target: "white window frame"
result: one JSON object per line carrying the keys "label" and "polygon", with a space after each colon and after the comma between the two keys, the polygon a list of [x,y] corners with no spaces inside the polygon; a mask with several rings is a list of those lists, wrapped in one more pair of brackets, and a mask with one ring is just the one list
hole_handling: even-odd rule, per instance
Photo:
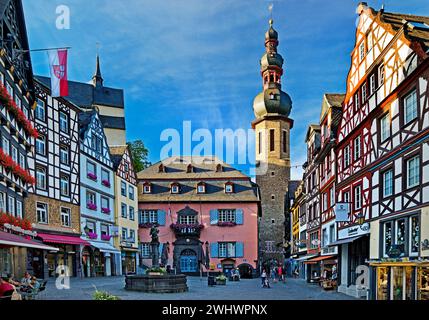
{"label": "white window frame", "polygon": [[39,135],[36,139],[36,153],[43,156],[46,156],[46,137],[43,135]]}
{"label": "white window frame", "polygon": [[200,194],[204,194],[205,192],[205,185],[203,184],[199,184],[197,187],[197,193]]}
{"label": "white window frame", "polygon": [[135,199],[135,195],[134,186],[130,184],[128,187],[128,195],[130,200],[134,200]]}
{"label": "white window frame", "polygon": [[141,252],[142,258],[150,258],[150,243],[141,243]]}
{"label": "white window frame", "polygon": [[69,118],[67,114],[61,111],[60,110],[59,117],[59,123],[60,131],[63,133],[69,133]]}
{"label": "white window frame", "polygon": [[126,197],[127,197],[127,186],[126,182],[122,181],[121,182],[121,196]]}
{"label": "white window frame", "polygon": [[35,112],[35,118],[38,120],[45,122],[46,120],[46,106],[45,102],[39,99],[37,100],[37,104]]}
{"label": "white window frame", "polygon": [[179,189],[180,189],[178,185],[174,184],[176,185],[172,185],[171,188],[171,193],[173,194],[177,194],[179,193]]}
{"label": "white window frame", "polygon": [[390,115],[388,112],[387,114],[383,116],[380,120],[380,139],[382,143],[386,141],[391,135],[390,119]]}
{"label": "white window frame", "polygon": [[[41,224],[47,224],[49,223],[48,206],[46,203],[41,202],[37,202],[36,205],[36,218],[38,223]],[[44,219],[41,219],[42,218]]]}
{"label": "white window frame", "polygon": [[18,151],[17,146],[16,148],[13,144],[11,147],[11,157],[14,162],[17,163],[19,162],[18,155]]}
{"label": "white window frame", "polygon": [[[96,175],[97,175],[97,169],[96,164],[90,161],[87,161],[86,170],[88,175],[88,173],[90,173]],[[90,169],[90,168],[92,165],[94,169],[92,172]]]}
{"label": "white window frame", "polygon": [[[413,90],[413,91],[408,94],[408,95],[404,97],[404,124],[406,125],[417,119],[418,115],[418,113],[417,90]],[[412,107],[411,111],[409,108]]]}
{"label": "white window frame", "polygon": [[[416,155],[411,158],[407,160],[406,164],[407,174],[407,189],[415,187],[419,185],[420,183],[420,155]],[[413,168],[410,166],[411,162],[417,162],[415,163]],[[411,178],[413,178],[412,181],[411,183]],[[413,172],[410,171],[412,170]]]}
{"label": "white window frame", "polygon": [[[101,208],[109,209],[110,211],[110,201],[108,197],[102,196],[100,198],[101,204]],[[108,205],[105,205],[106,204]]]}
{"label": "white window frame", "polygon": [[5,212],[7,211],[6,206],[7,208],[6,201],[6,194],[4,192],[0,192],[0,210],[1,212]]}
{"label": "white window frame", "polygon": [[[65,175],[61,175],[60,180],[60,189],[61,195],[66,197],[70,196],[70,179],[69,177]],[[65,187],[67,188],[64,188]]]}
{"label": "white window frame", "polygon": [[60,208],[61,220],[61,225],[64,227],[70,228],[72,223],[71,222],[71,210],[70,208],[62,207]]}
{"label": "white window frame", "polygon": [[69,153],[69,148],[70,147],[62,145],[64,146],[60,146],[60,163],[64,165],[68,165],[70,164]]}
{"label": "white window frame", "polygon": [[385,66],[383,62],[378,68],[378,86],[380,87],[384,84],[385,80]]}
{"label": "white window frame", "polygon": [[[393,169],[390,169],[384,172],[383,173],[382,180],[383,178],[383,198],[385,198],[393,195]],[[389,173],[390,175],[390,180],[387,179],[388,175]],[[388,183],[390,184],[387,184]]]}
{"label": "white window frame", "polygon": [[8,213],[13,216],[15,216],[15,203],[16,199],[12,196],[9,195],[8,198]]}
{"label": "white window frame", "polygon": [[362,186],[360,185],[356,185],[353,190],[354,194],[354,199],[353,197],[354,203],[354,209],[357,210],[361,210],[362,208]]}
{"label": "white window frame", "polygon": [[344,168],[348,168],[350,165],[350,145],[348,145],[343,149],[344,155]]}
{"label": "white window frame", "polygon": [[376,84],[376,76],[374,72],[372,75],[371,73],[369,80],[370,78],[369,83],[369,95],[371,96],[375,93],[377,89]]}
{"label": "white window frame", "polygon": [[[36,185],[38,189],[42,190],[46,190],[47,188],[47,177],[46,168],[38,167],[36,169]],[[43,177],[43,180],[39,178]],[[41,184],[41,181],[43,181],[43,184]]]}
{"label": "white window frame", "polygon": [[[90,190],[86,190],[86,204],[93,203],[91,204],[97,205],[97,194],[94,192]],[[90,203],[90,200],[94,200],[92,201]]]}
{"label": "white window frame", "polygon": [[151,192],[151,185],[147,184],[148,185],[144,185],[143,188],[143,193],[146,194],[150,194]]}
{"label": "white window frame", "polygon": [[128,218],[132,221],[136,220],[135,219],[135,208],[133,206],[129,206],[128,211],[129,215]]}
{"label": "white window frame", "polygon": [[18,218],[22,219],[23,217],[23,202],[19,200],[16,200],[16,215],[14,215]]}
{"label": "white window frame", "polygon": [[358,137],[354,139],[354,161],[360,160],[362,151],[361,140],[361,136],[358,136]]}
{"label": "white window frame", "polygon": [[127,204],[123,203],[121,203],[121,217],[125,219],[128,217],[128,208]]}
{"label": "white window frame", "polygon": [[9,155],[10,153],[10,142],[6,136],[2,135],[2,148],[5,154]]}
{"label": "white window frame", "polygon": [[19,164],[21,168],[26,169],[26,159],[24,154],[20,153],[19,156]]}
{"label": "white window frame", "polygon": [[231,184],[226,184],[225,187],[225,193],[233,193],[233,185]]}
{"label": "white window frame", "polygon": [[218,211],[218,221],[221,222],[236,222],[236,210],[234,209],[221,209],[219,210]]}

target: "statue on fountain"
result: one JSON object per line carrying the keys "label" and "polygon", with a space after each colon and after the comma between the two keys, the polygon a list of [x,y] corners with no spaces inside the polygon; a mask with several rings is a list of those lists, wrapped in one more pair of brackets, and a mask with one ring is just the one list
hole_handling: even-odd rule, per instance
{"label": "statue on fountain", "polygon": [[160,246],[159,239],[159,235],[158,237],[159,231],[156,225],[153,225],[151,228],[150,233],[151,239],[152,237],[151,246],[152,266],[152,268],[158,268],[159,266],[159,244]]}

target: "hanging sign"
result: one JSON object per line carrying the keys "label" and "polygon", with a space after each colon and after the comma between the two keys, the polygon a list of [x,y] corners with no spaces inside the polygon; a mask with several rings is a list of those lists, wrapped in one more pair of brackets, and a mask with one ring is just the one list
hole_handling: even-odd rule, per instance
{"label": "hanging sign", "polygon": [[349,222],[350,220],[349,216],[350,210],[350,204],[348,203],[337,203],[335,206],[336,223],[337,222]]}

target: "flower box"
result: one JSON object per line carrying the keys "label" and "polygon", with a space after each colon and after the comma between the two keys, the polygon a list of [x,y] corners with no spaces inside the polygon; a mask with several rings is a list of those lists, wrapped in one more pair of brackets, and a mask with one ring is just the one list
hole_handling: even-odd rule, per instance
{"label": "flower box", "polygon": [[97,239],[98,235],[97,234],[92,232],[88,232],[87,235],[89,238],[90,239]]}
{"label": "flower box", "polygon": [[8,155],[0,148],[0,165],[4,167],[7,172],[12,172],[10,173],[14,174],[15,178],[20,178],[24,184],[30,184],[34,185],[35,183],[35,178],[30,175],[29,172],[24,169],[18,164]]}
{"label": "flower box", "polygon": [[140,225],[139,223],[139,228],[152,228],[153,225],[158,226],[157,223],[141,223]]}
{"label": "flower box", "polygon": [[37,138],[38,134],[37,130],[33,127],[31,123],[27,118],[24,113],[16,104],[14,100],[9,93],[3,84],[0,84],[0,102],[9,112],[14,117],[16,122],[23,128],[27,135]]}
{"label": "flower box", "polygon": [[112,237],[111,235],[101,235],[101,240],[106,241],[110,241]]}
{"label": "flower box", "polygon": [[98,209],[97,208],[96,204],[90,203],[88,203],[87,206],[87,208],[94,211]]}
{"label": "flower box", "polygon": [[104,185],[106,187],[110,188],[111,187],[111,183],[107,180],[102,180],[102,185]]}
{"label": "flower box", "polygon": [[111,209],[107,208],[103,208],[101,209],[102,213],[108,214],[111,213]]}
{"label": "flower box", "polygon": [[90,180],[97,181],[97,175],[96,175],[92,173],[87,173],[87,176]]}
{"label": "flower box", "polygon": [[220,227],[233,227],[237,225],[237,223],[235,222],[219,222],[216,224]]}
{"label": "flower box", "polygon": [[6,213],[0,212],[0,227],[2,227],[6,224],[12,225],[17,227],[21,227],[23,230],[27,230],[30,231],[33,229],[30,221],[25,219],[18,218]]}

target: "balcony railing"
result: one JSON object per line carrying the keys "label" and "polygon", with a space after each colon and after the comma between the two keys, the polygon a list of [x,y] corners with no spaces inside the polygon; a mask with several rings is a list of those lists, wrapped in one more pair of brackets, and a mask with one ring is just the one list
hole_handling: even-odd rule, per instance
{"label": "balcony railing", "polygon": [[194,236],[199,237],[201,233],[201,230],[204,229],[204,225],[200,224],[173,224],[169,227],[175,232],[176,236]]}

